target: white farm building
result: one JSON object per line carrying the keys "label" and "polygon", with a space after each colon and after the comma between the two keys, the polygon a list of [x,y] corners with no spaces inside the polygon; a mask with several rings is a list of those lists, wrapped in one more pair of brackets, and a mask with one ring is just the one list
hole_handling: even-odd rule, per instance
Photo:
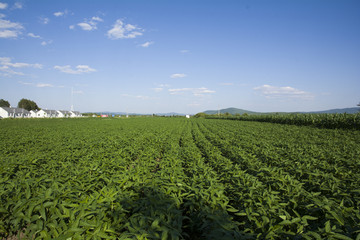
{"label": "white farm building", "polygon": [[0,118],[53,118],[82,117],[81,113],[77,111],[51,110],[44,110],[44,109],[37,111],[34,110],[28,111],[22,108],[4,107],[0,107]]}
{"label": "white farm building", "polygon": [[3,107],[2,107],[0,107],[0,118],[20,118],[29,117],[30,115],[29,111],[26,110],[22,108]]}
{"label": "white farm building", "polygon": [[55,110],[42,110],[44,109],[37,111],[36,113],[36,117],[39,118],[54,118],[58,116],[58,112]]}

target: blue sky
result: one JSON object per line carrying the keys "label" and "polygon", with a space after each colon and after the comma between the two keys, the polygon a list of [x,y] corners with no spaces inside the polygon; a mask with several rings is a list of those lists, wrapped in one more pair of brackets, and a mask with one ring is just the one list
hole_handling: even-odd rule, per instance
{"label": "blue sky", "polygon": [[142,113],[163,113],[168,112],[195,113],[211,109],[234,107],[255,111],[307,111],[356,106],[360,101],[360,1],[304,0],[283,1],[231,0],[174,0],[170,1],[150,0],[87,1],[33,0],[12,1],[0,0],[0,97],[9,101],[15,107],[21,98],[32,99],[42,108],[69,110],[71,105],[80,112],[103,111],[124,111]]}

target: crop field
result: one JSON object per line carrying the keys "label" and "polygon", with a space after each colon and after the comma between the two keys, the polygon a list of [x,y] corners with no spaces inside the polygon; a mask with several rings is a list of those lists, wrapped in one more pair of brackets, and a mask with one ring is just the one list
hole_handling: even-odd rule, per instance
{"label": "crop field", "polygon": [[12,119],[0,121],[0,238],[5,239],[178,239],[360,239],[360,131],[356,129],[331,129],[261,122],[227,120],[223,119],[145,118],[105,119],[86,118],[80,119]]}

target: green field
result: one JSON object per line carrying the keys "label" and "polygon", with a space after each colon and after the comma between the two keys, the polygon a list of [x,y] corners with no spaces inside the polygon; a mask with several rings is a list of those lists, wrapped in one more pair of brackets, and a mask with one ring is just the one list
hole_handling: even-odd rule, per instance
{"label": "green field", "polygon": [[360,131],[355,129],[324,129],[313,127],[260,122],[211,119],[158,118],[147,117],[124,119],[9,119],[0,121],[0,238],[17,235],[22,238],[37,239],[245,239],[360,239]]}

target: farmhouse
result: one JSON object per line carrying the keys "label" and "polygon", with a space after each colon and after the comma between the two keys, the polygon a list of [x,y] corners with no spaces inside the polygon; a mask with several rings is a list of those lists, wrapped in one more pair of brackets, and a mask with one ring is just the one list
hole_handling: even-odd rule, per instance
{"label": "farmhouse", "polygon": [[78,111],[70,111],[70,117],[82,117],[82,114]]}
{"label": "farmhouse", "polygon": [[30,115],[29,117],[34,118],[36,117],[37,111],[38,110],[31,110],[29,111]]}
{"label": "farmhouse", "polygon": [[55,118],[78,117],[82,117],[82,114],[78,111],[53,110],[45,110],[43,109],[38,111],[34,110],[28,111],[22,108],[4,107],[0,107],[0,118]]}
{"label": "farmhouse", "polygon": [[69,111],[63,110],[59,110],[57,111],[58,115],[57,117],[62,118],[66,118],[71,116],[71,112]]}
{"label": "farmhouse", "polygon": [[22,108],[4,107],[0,107],[0,118],[20,118],[29,117],[30,115],[29,111],[26,110]]}
{"label": "farmhouse", "polygon": [[55,110],[46,110],[40,109],[42,110],[37,111],[36,116],[38,118],[54,118],[58,116],[58,112]]}

